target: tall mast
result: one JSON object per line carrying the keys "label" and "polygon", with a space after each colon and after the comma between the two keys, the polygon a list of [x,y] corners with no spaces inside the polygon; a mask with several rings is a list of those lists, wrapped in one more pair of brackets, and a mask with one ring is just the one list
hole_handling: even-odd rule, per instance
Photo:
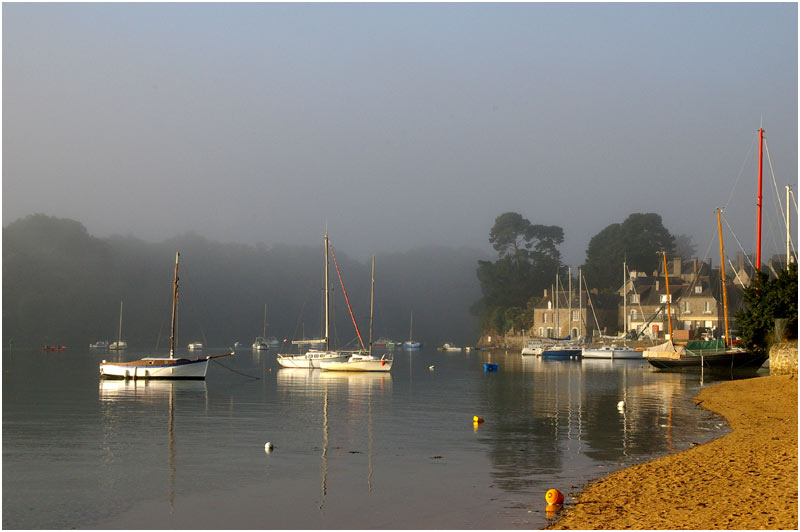
{"label": "tall mast", "polygon": [[329,326],[329,251],[328,253],[329,243],[327,231],[324,236],[324,250],[325,254],[324,263],[324,281],[325,285],[324,289],[325,301],[325,350],[330,351]]}
{"label": "tall mast", "polygon": [[555,338],[560,338],[560,323],[559,308],[558,287],[559,289],[558,283],[559,279],[558,278],[558,271],[556,271],[555,290],[554,294],[555,298],[555,325],[554,323],[555,331]]}
{"label": "tall mast", "polygon": [[759,158],[758,181],[757,208],[757,243],[756,266],[757,271],[760,271],[761,267],[761,244],[762,222],[762,184],[763,150],[763,139],[764,129],[762,128],[758,130],[759,136]]}
{"label": "tall mast", "polygon": [[119,324],[118,341],[117,346],[119,347],[121,344],[121,339],[122,319],[122,311],[123,303],[121,300],[120,305],[120,313]]}
{"label": "tall mast", "polygon": [[581,288],[582,284],[582,271],[580,267],[579,268],[578,284],[579,300],[579,336],[583,343],[583,335],[582,324],[583,320],[582,305],[582,292]]}
{"label": "tall mast", "polygon": [[266,340],[266,324],[267,310],[267,306],[265,303],[264,310],[264,316],[263,335],[262,339]]}
{"label": "tall mast", "polygon": [[668,276],[667,264],[666,257],[666,253],[664,250],[663,255],[664,267],[666,290],[667,313],[668,321],[668,329],[670,340],[672,340],[672,328],[671,317],[670,294]]}
{"label": "tall mast", "polygon": [[572,325],[571,303],[572,299],[572,295],[571,272],[571,265],[568,269],[568,312],[568,335],[571,335]]}
{"label": "tall mast", "polygon": [[786,185],[786,251],[786,262],[787,270],[789,265],[792,261],[791,254],[791,245],[790,222],[790,199],[791,187],[790,185]]}
{"label": "tall mast", "polygon": [[623,288],[622,292],[623,300],[623,330],[624,340],[627,340],[627,332],[628,328],[627,323],[627,280],[626,276],[627,270],[626,263],[626,259],[624,259],[623,266]]}
{"label": "tall mast", "polygon": [[374,280],[375,262],[375,258],[376,257],[372,256],[371,275],[371,288],[370,309],[369,342],[369,355],[372,356],[373,344],[373,322],[374,300]]}
{"label": "tall mast", "polygon": [[174,275],[173,296],[171,328],[170,345],[170,358],[174,358],[176,335],[177,313],[178,287],[178,283],[179,279],[178,274],[179,252],[176,252],[175,269]]}
{"label": "tall mast", "polygon": [[721,225],[721,220],[720,209],[717,209],[717,213],[719,236],[719,240],[721,263],[721,277],[723,297],[724,325],[725,323],[725,345],[727,346],[729,338],[728,316],[727,309],[727,295],[726,284],[725,265],[724,254],[723,237]]}

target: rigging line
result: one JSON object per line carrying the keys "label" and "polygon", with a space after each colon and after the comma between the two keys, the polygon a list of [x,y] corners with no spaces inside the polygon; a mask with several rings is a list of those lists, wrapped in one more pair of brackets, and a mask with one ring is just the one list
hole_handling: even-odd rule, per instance
{"label": "rigging line", "polygon": [[213,362],[233,372],[250,378],[254,380],[258,380],[261,378],[260,377],[244,373],[229,367],[219,362],[215,359],[209,359]]}
{"label": "rigging line", "polygon": [[330,246],[331,251],[331,255],[334,261],[335,266],[345,298],[346,303],[357,334],[362,348],[364,350],[366,349],[358,327],[355,319],[353,313],[345,287],[343,283],[342,277],[336,260],[333,245]]}
{"label": "rigging line", "polygon": [[729,223],[728,222],[723,209],[722,214],[722,219],[725,221],[726,225],[739,246],[740,249],[750,265],[754,270],[755,267],[743,247],[737,236],[733,231]]}
{"label": "rigging line", "polygon": [[725,209],[729,205],[733,197],[736,188],[740,180],[747,162],[749,161],[753,152],[753,147],[756,141],[757,136],[758,135],[754,136],[741,167],[739,173],[726,201],[724,205]]}
{"label": "rigging line", "polygon": [[[768,147],[766,140],[765,141],[765,149],[773,183],[776,195],[777,200],[777,204],[780,210],[781,220],[785,220],[785,214],[778,189],[773,167]],[[788,209],[788,204],[786,208]]]}

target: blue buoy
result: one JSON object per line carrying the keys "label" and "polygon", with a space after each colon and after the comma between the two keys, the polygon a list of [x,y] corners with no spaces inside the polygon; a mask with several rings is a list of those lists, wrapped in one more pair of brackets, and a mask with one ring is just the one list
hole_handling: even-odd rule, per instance
{"label": "blue buoy", "polygon": [[498,369],[498,364],[494,363],[485,363],[483,364],[484,368],[484,372],[496,372]]}

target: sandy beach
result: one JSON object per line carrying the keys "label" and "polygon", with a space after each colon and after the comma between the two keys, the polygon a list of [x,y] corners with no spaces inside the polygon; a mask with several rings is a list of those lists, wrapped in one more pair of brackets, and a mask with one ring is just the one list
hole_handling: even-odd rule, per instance
{"label": "sandy beach", "polygon": [[723,437],[679,453],[621,470],[591,484],[579,494],[574,504],[566,505],[562,515],[548,529],[798,529],[798,415],[797,376],[783,375],[726,382],[707,387],[695,399],[696,403],[725,417],[733,430]]}

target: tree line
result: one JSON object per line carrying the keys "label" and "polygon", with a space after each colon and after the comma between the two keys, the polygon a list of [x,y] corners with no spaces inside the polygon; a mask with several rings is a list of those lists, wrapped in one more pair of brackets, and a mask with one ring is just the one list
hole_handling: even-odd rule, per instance
{"label": "tree line", "polygon": [[[322,234],[318,246],[252,245],[215,242],[191,232],[154,243],[127,236],[93,237],[79,221],[36,214],[17,220],[3,229],[3,347],[54,344],[81,347],[98,340],[115,340],[118,334],[120,301],[124,302],[122,335],[133,349],[168,346],[174,254],[181,251],[178,340],[181,347],[196,340],[210,346],[228,347],[236,340],[248,345],[263,332],[264,308],[267,304],[267,335],[289,340],[304,337],[319,337],[322,329],[322,297],[323,273]],[[479,333],[478,319],[468,311],[471,303],[481,294],[474,273],[475,262],[485,254],[474,249],[429,246],[402,252],[376,254],[374,334],[400,340],[408,337],[410,313],[414,312],[414,337],[437,345],[445,341],[474,342]],[[357,261],[336,247],[336,256],[359,327],[366,334],[369,319],[370,257]],[[352,345],[356,336],[331,262],[331,283],[333,290],[333,332],[337,346]],[[332,234],[331,241],[335,247],[340,242]]]}
{"label": "tree line", "polygon": [[[533,224],[517,212],[507,212],[497,217],[489,235],[489,241],[498,254],[495,261],[482,260],[478,262],[477,273],[482,295],[472,306],[472,312],[480,318],[483,334],[506,334],[510,329],[521,330],[533,322],[533,307],[543,298],[544,291],[553,285],[557,275],[568,285],[568,268],[562,262],[558,247],[565,241],[562,227]],[[610,224],[590,239],[586,252],[586,260],[581,269],[589,288],[608,293],[621,287],[620,267],[625,260],[631,270],[650,272],[658,270],[660,250],[673,255],[679,247],[681,252],[690,253],[694,250],[690,238],[684,235],[675,238],[663,225],[661,216],[655,213],[632,213],[621,223]],[[571,283],[577,290],[578,280],[576,275]]]}

